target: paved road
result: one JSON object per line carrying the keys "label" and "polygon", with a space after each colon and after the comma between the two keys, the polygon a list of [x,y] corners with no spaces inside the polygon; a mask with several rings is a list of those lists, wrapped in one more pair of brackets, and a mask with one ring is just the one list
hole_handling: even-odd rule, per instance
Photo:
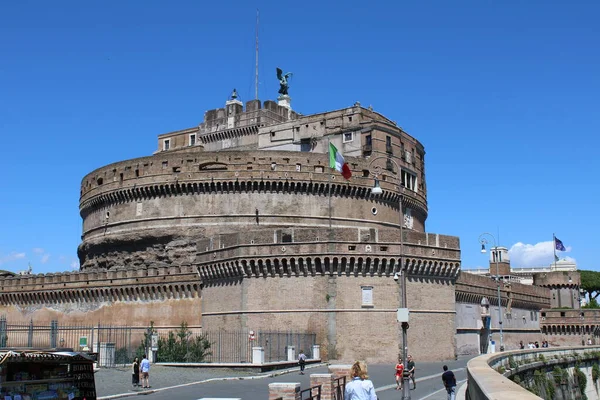
{"label": "paved road", "polygon": [[[297,369],[277,372],[273,374],[251,375],[247,372],[214,370],[188,369],[154,366],[151,371],[151,389],[144,392],[144,400],[169,400],[174,398],[183,400],[214,399],[268,400],[268,384],[275,382],[299,382],[303,390],[309,387],[309,374],[314,373],[328,373],[327,365],[308,368],[306,375],[299,375]],[[410,391],[412,400],[440,400],[447,398],[441,382],[442,365],[446,364],[455,372],[458,382],[467,378],[464,368],[469,358],[460,358],[459,360],[431,363],[417,363],[417,389]],[[97,373],[96,381],[98,396],[105,399],[142,394],[142,391],[131,390],[129,369],[103,369]],[[401,392],[395,390],[394,365],[369,365],[369,372],[380,400],[401,399]]]}

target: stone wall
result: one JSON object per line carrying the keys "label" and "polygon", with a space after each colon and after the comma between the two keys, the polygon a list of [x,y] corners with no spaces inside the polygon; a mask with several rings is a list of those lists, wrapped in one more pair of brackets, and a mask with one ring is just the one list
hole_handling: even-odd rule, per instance
{"label": "stone wall", "polygon": [[99,322],[121,326],[148,326],[150,321],[155,321],[157,325],[168,326],[177,326],[184,320],[191,326],[201,326],[201,302],[200,282],[196,270],[190,266],[181,267],[159,268],[116,269],[109,271],[96,271],[20,276],[0,279],[0,315],[6,315],[7,319],[14,321],[28,321],[32,319],[37,323],[45,323],[55,319],[64,325],[78,324],[94,324]]}

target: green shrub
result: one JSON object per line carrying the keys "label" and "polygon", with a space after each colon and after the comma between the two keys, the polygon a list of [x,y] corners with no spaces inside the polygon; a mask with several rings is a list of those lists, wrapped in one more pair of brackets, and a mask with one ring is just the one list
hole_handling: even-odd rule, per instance
{"label": "green shrub", "polygon": [[600,375],[600,366],[596,363],[594,363],[592,367],[592,377],[594,384],[596,384]]}
{"label": "green shrub", "polygon": [[574,376],[576,377],[579,388],[579,390],[582,396],[585,397],[585,390],[587,383],[587,378],[585,375],[577,365],[574,369]]}
{"label": "green shrub", "polygon": [[515,361],[513,356],[511,354],[508,359],[510,369],[514,369],[517,368],[517,362]]}

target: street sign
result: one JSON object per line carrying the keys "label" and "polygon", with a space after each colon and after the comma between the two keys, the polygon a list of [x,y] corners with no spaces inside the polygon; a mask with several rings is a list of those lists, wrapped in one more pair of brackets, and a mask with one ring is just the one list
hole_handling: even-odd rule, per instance
{"label": "street sign", "polygon": [[82,348],[87,347],[88,345],[88,341],[86,336],[81,336],[79,339],[79,347]]}

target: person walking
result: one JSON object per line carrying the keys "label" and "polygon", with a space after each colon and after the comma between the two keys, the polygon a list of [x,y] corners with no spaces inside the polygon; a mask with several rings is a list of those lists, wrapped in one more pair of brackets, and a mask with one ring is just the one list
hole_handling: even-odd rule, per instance
{"label": "person walking", "polygon": [[138,357],[135,357],[132,364],[132,386],[134,389],[139,386],[140,366]]}
{"label": "person walking", "polygon": [[414,378],[416,368],[415,363],[412,356],[408,354],[407,372],[409,375],[410,380],[412,380],[413,384],[413,390],[417,389],[416,388],[416,384],[415,377]]}
{"label": "person walking", "polygon": [[456,380],[455,376],[452,371],[448,370],[447,365],[444,365],[443,368],[442,380],[448,395],[446,400],[455,400],[456,386]]}
{"label": "person walking", "polygon": [[377,400],[377,397],[373,383],[368,378],[367,365],[360,361],[356,361],[352,366],[350,371],[351,381],[346,384],[344,396],[344,400]]}
{"label": "person walking", "polygon": [[304,375],[304,371],[306,362],[306,356],[303,351],[304,350],[300,350],[298,358],[298,362],[300,367],[300,374],[303,375]]}
{"label": "person walking", "polygon": [[396,365],[395,370],[396,390],[400,390],[402,389],[404,368],[403,361],[401,357],[399,357],[398,362]]}
{"label": "person walking", "polygon": [[150,362],[149,361],[146,354],[144,354],[140,367],[142,375],[142,387],[145,388],[150,388],[149,381]]}

